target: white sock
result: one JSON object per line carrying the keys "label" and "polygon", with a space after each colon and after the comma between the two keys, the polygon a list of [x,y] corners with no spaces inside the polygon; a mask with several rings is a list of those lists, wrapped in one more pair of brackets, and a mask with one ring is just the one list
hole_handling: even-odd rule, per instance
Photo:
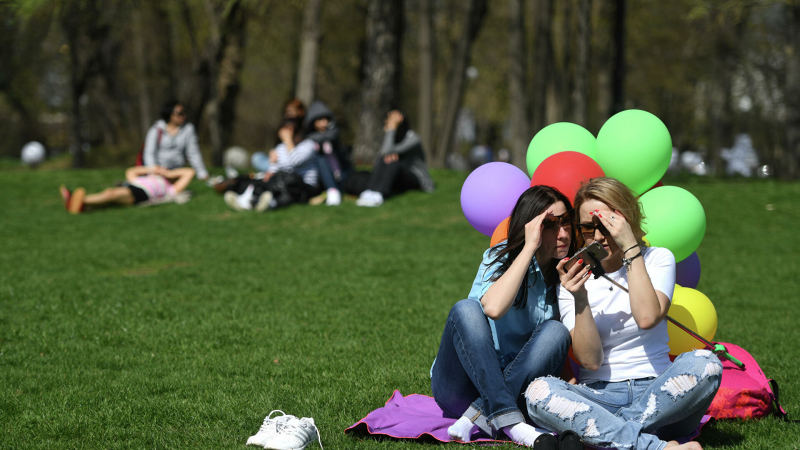
{"label": "white sock", "polygon": [[523,422],[522,422],[502,428],[503,432],[514,442],[522,446],[533,447],[535,439],[539,437],[542,434],[551,432],[544,429],[534,427]]}
{"label": "white sock", "polygon": [[448,428],[448,434],[452,440],[456,440],[467,443],[470,442],[471,436],[473,430],[476,426],[466,417],[462,417],[454,424]]}
{"label": "white sock", "polygon": [[237,202],[239,206],[245,209],[252,209],[252,203],[251,205],[254,189],[254,185],[250,184],[242,194],[237,197]]}

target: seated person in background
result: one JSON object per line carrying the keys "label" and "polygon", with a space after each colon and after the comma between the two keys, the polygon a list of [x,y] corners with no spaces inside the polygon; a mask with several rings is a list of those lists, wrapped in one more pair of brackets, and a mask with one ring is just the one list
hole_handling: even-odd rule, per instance
{"label": "seated person in background", "polygon": [[185,166],[187,160],[196,173],[198,179],[206,180],[209,176],[198,145],[198,141],[193,124],[186,122],[186,109],[179,101],[172,100],[165,103],[161,111],[161,118],[150,129],[147,134],[143,151],[143,165],[151,167],[158,166],[168,169],[173,169]]}
{"label": "seated person in background", "polygon": [[139,204],[156,204],[169,202],[184,203],[191,197],[184,191],[196,173],[190,168],[179,168],[171,170],[160,167],[137,166],[126,169],[126,181],[122,186],[108,188],[99,193],[87,195],[84,188],[79,188],[72,192],[62,185],[60,189],[65,206],[70,214],[76,214],[89,210],[112,206],[127,206]]}
{"label": "seated person in background", "polygon": [[[303,123],[306,112],[305,106],[300,99],[292,98],[285,103],[283,107],[283,119],[296,119],[298,123]],[[266,172],[270,164],[270,158],[268,154],[262,151],[257,151],[251,157],[251,164],[253,168],[260,172]]]}
{"label": "seated person in background", "polygon": [[310,106],[303,122],[304,127],[307,133],[306,137],[314,141],[317,145],[317,164],[322,185],[327,190],[326,205],[335,206],[341,204],[341,193],[342,185],[352,169],[352,165],[349,153],[340,141],[340,130],[336,124],[331,110],[322,101],[315,101]]}
{"label": "seated person in background", "polygon": [[373,207],[382,205],[386,198],[413,189],[418,189],[428,192],[434,191],[434,183],[427,169],[424,153],[419,136],[410,129],[408,122],[400,111],[394,110],[388,113],[384,126],[385,134],[382,146],[376,159],[372,173],[367,184],[367,189],[362,192],[356,203],[359,206]]}
{"label": "seated person in background", "polygon": [[286,206],[292,203],[307,203],[310,198],[320,193],[321,189],[318,184],[315,143],[309,139],[303,139],[300,123],[297,119],[284,119],[278,131],[278,139],[282,142],[269,152],[270,164],[262,180],[243,176],[236,179],[236,183],[224,194],[225,202],[233,209],[238,211],[254,209],[259,212]]}

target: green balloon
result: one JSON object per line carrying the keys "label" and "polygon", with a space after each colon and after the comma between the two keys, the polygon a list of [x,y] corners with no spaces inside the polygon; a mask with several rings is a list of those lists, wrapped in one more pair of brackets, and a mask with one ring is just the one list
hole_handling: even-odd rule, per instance
{"label": "green balloon", "polygon": [[597,136],[595,159],[608,177],[615,178],[625,184],[639,196],[655,185],[667,171],[672,153],[672,142],[669,132],[663,122],[654,115],[645,111],[637,110],[625,110],[611,117],[603,126]]}
{"label": "green balloon", "polygon": [[701,243],[706,229],[706,218],[703,206],[695,196],[688,191],[679,187],[671,186],[662,186],[651,190],[640,197],[643,212],[645,216],[643,227],[647,233],[645,238],[651,246],[668,248],[674,255],[677,263],[691,255]]}
{"label": "green balloon", "polygon": [[595,160],[595,137],[586,129],[576,124],[562,122],[552,124],[542,129],[534,136],[529,145],[526,158],[528,173],[530,177],[542,161],[554,154],[565,151],[571,151],[583,153]]}

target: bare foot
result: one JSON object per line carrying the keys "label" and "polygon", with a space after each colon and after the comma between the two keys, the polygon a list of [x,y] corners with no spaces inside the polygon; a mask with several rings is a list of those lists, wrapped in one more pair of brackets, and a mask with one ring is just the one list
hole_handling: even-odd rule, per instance
{"label": "bare foot", "polygon": [[668,441],[666,448],[674,450],[702,450],[702,446],[697,442],[691,441],[686,443],[682,445],[675,441]]}

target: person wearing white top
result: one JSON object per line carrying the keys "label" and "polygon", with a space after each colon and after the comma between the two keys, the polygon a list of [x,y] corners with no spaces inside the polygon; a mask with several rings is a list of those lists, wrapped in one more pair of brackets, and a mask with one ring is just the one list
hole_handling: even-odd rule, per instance
{"label": "person wearing white top", "polygon": [[682,354],[670,363],[666,318],[675,286],[675,258],[668,249],[644,247],[640,204],[630,189],[615,179],[600,176],[585,183],[576,195],[575,204],[581,237],[587,244],[598,242],[610,254],[600,263],[607,276],[630,292],[626,292],[605,278],[592,278],[591,266],[580,261],[566,270],[565,259],[557,265],[561,282],[559,305],[564,325],[570,330],[575,358],[581,366],[581,385],[574,385],[551,377],[535,379],[525,392],[529,415],[538,424],[559,433],[569,430],[579,434],[587,444],[599,447],[658,450],[666,448],[701,450],[700,443],[691,442],[681,445],[675,439],[689,435],[697,427],[719,388],[723,368],[718,359],[710,350],[698,350]]}

